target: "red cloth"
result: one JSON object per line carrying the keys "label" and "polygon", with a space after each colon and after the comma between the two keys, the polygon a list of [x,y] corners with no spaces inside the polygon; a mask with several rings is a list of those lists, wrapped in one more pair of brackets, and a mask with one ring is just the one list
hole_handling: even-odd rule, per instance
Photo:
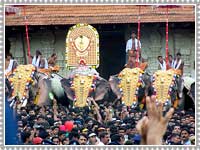
{"label": "red cloth", "polygon": [[43,139],[39,137],[35,137],[34,139],[33,137],[33,144],[41,144],[43,140]]}

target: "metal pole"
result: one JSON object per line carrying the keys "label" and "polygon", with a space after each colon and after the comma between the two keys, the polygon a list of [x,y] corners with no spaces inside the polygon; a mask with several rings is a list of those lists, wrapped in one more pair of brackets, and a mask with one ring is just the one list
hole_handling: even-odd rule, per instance
{"label": "metal pole", "polygon": [[136,67],[140,66],[139,65],[139,56],[140,46],[139,45],[140,41],[139,43],[140,39],[140,7],[139,5],[139,9],[138,20],[138,36],[137,34],[138,42],[137,46],[138,45],[137,47],[136,56]]}
{"label": "metal pole", "polygon": [[168,5],[167,7],[167,14],[166,27],[166,69],[168,69]]}
{"label": "metal pole", "polygon": [[29,64],[31,64],[30,53],[30,45],[28,31],[28,25],[25,11],[25,6],[23,7],[24,11],[25,22],[26,34],[27,45],[28,51],[28,60]]}

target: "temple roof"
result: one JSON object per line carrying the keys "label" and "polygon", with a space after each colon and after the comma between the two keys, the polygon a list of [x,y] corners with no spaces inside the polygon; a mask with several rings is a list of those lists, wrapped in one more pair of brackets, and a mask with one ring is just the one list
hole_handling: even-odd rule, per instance
{"label": "temple roof", "polygon": [[[8,26],[20,26],[24,25],[24,8],[26,15],[27,21],[29,25],[61,25],[81,23],[96,24],[102,24],[125,23],[135,23],[138,21],[139,11],[140,9],[140,18],[141,22],[146,23],[159,22],[166,22],[166,18],[167,7],[159,7],[156,5],[140,5],[142,6],[136,5],[24,5],[26,6],[18,5],[12,6],[11,5],[11,9],[6,9],[10,7],[9,5],[6,6],[5,25]],[[177,5],[174,7],[169,7],[168,10],[169,14],[168,17],[170,22],[195,22],[195,5]],[[18,8],[19,11],[15,14],[8,11],[13,9],[12,8]]]}

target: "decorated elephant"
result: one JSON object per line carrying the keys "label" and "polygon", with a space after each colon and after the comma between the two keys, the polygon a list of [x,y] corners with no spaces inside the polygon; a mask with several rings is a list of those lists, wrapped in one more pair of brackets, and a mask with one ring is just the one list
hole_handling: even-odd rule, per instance
{"label": "decorated elephant", "polygon": [[88,66],[81,64],[81,65],[70,72],[68,78],[65,78],[61,80],[61,83],[64,89],[67,96],[71,101],[75,107],[83,107],[89,105],[88,101],[88,97],[92,97],[95,101],[99,101],[104,99],[107,95],[110,89],[108,82],[104,79],[99,76],[95,69],[91,68]]}
{"label": "decorated elephant", "polygon": [[25,107],[28,102],[30,103],[34,103],[40,106],[47,105],[51,102],[49,97],[49,93],[53,93],[56,99],[64,105],[68,105],[67,98],[65,93],[61,85],[60,80],[63,78],[57,74],[48,73],[48,74],[36,69],[33,65],[19,65],[13,73],[6,77],[7,93],[8,100],[11,102],[10,106]]}
{"label": "decorated elephant", "polygon": [[27,104],[27,99],[29,98],[30,94],[30,87],[32,84],[34,80],[34,76],[36,71],[36,68],[32,65],[19,65],[12,73],[6,76],[6,81],[5,83],[7,88],[6,95],[8,99],[11,103],[10,106],[12,106],[15,104],[19,105],[24,106]]}
{"label": "decorated elephant", "polygon": [[110,76],[109,83],[113,93],[117,96],[117,99],[122,99],[122,101],[125,105],[130,106],[134,106],[134,107],[142,101],[145,96],[146,95],[150,95],[152,94],[150,89],[151,81],[150,83],[151,76],[150,76],[143,71],[142,69],[138,68],[124,68],[119,74],[112,76]]}
{"label": "decorated elephant", "polygon": [[153,81],[154,95],[156,95],[158,101],[162,102],[164,104],[169,107],[172,105],[176,108],[179,107],[180,109],[184,109],[186,107],[185,102],[186,101],[185,96],[190,102],[188,103],[193,104],[194,104],[194,93],[195,89],[194,80],[188,77],[186,77],[182,78],[180,70],[177,70],[172,69],[165,71],[159,70],[154,73],[153,77]]}
{"label": "decorated elephant", "polygon": [[69,104],[69,100],[68,102],[67,95],[65,93],[64,89],[63,89],[60,81],[64,78],[63,77],[56,73],[53,73],[48,76],[45,74],[38,72],[37,74],[38,80],[36,88],[33,88],[36,93],[36,97],[34,103],[40,106],[52,104],[51,103],[52,98],[51,98],[50,94],[54,94],[53,95],[57,101],[59,103],[63,105],[68,106]]}

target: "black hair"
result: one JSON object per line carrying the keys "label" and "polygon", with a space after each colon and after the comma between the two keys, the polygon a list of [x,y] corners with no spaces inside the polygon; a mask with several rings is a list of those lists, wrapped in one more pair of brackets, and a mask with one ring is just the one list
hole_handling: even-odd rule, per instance
{"label": "black hair", "polygon": [[187,128],[183,128],[181,131],[181,133],[184,131],[188,132],[189,135],[190,133],[190,132]]}
{"label": "black hair", "polygon": [[30,132],[22,132],[21,135],[22,142],[25,143],[27,139],[28,138],[32,135],[31,134]]}
{"label": "black hair", "polygon": [[162,58],[162,56],[158,56],[157,59]]}
{"label": "black hair", "polygon": [[59,131],[58,134],[58,136],[60,136],[64,134],[66,134],[66,132],[64,131]]}
{"label": "black hair", "polygon": [[50,56],[53,57],[57,54],[55,53],[54,53]]}
{"label": "black hair", "polygon": [[122,140],[120,138],[123,136],[119,134],[115,134],[111,136],[111,142],[120,142]]}
{"label": "black hair", "polygon": [[174,133],[170,136],[172,137],[170,138],[179,136],[180,138],[180,134]]}
{"label": "black hair", "polygon": [[127,131],[126,130],[126,128],[121,126],[122,127],[119,127],[118,131],[121,130]]}
{"label": "black hair", "polygon": [[8,52],[7,54],[6,52],[6,59],[9,55],[12,59],[13,57],[12,53]]}
{"label": "black hair", "polygon": [[84,138],[88,139],[87,135],[82,133],[79,135],[79,140],[81,136],[86,137]]}
{"label": "black hair", "polygon": [[134,31],[132,31],[131,34],[136,34],[136,32]]}
{"label": "black hair", "polygon": [[36,50],[36,55],[39,56],[37,55],[42,55],[42,53],[38,50]]}
{"label": "black hair", "polygon": [[180,56],[181,56],[181,53],[179,52],[175,55]]}
{"label": "black hair", "polygon": [[54,140],[52,139],[58,138],[60,142],[60,140],[59,137],[56,135],[52,137],[51,140],[52,141]]}
{"label": "black hair", "polygon": [[99,135],[100,139],[105,137],[105,136],[109,134],[107,132],[103,132]]}

